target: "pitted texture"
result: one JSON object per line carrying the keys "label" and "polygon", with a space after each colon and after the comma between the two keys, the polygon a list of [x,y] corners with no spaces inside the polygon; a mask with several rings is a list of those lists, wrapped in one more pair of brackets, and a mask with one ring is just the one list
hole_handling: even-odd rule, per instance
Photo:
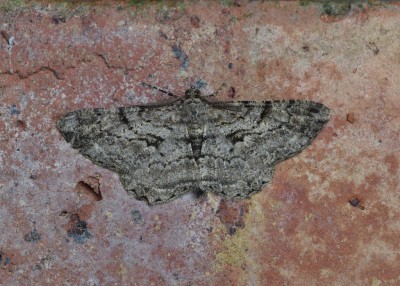
{"label": "pitted texture", "polygon": [[230,197],[246,197],[261,190],[263,185],[271,180],[275,164],[298,153],[311,142],[329,119],[329,109],[323,105],[315,102],[294,100],[257,102],[250,101],[232,102],[212,102],[200,96],[198,90],[188,90],[185,96],[165,105],[140,106],[112,109],[97,109],[79,110],[69,113],[58,122],[58,128],[69,143],[96,164],[118,173],[124,188],[138,199],[145,199],[150,204],[167,202],[187,192],[200,190]]}

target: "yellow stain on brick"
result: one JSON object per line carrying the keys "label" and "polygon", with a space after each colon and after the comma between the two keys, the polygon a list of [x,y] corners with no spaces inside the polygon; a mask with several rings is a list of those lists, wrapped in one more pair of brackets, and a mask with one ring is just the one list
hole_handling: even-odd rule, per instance
{"label": "yellow stain on brick", "polygon": [[235,235],[231,238],[225,240],[224,242],[225,250],[221,252],[217,253],[214,266],[214,270],[217,271],[223,269],[226,264],[239,268],[246,260],[246,252],[248,248],[248,244],[246,234],[246,232],[242,230],[238,230]]}
{"label": "yellow stain on brick", "polygon": [[122,264],[120,264],[119,271],[120,276],[123,278],[126,276],[127,271],[126,267]]}
{"label": "yellow stain on brick", "polygon": [[376,278],[374,277],[373,279],[372,277],[371,286],[377,286],[381,285],[382,282]]}

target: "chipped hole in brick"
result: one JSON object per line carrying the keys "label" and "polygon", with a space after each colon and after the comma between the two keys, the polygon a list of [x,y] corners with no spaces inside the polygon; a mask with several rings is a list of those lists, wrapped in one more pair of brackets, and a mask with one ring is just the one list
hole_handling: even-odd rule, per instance
{"label": "chipped hole in brick", "polygon": [[234,98],[236,93],[236,91],[234,87],[230,87],[228,91],[228,97],[230,98]]}
{"label": "chipped hole in brick", "polygon": [[349,204],[353,207],[360,208],[358,209],[363,210],[366,208],[361,204],[361,200],[355,197],[353,197],[353,198],[349,200]]}
{"label": "chipped hole in brick", "polygon": [[36,174],[31,174],[29,177],[29,179],[33,180],[37,180],[38,179],[38,175]]}
{"label": "chipped hole in brick", "polygon": [[190,21],[191,25],[195,28],[199,28],[200,26],[200,18],[198,16],[194,15],[190,17]]}
{"label": "chipped hole in brick", "polygon": [[96,201],[98,201],[102,200],[102,193],[101,195],[99,180],[95,177],[89,177],[79,182],[78,182],[75,188],[76,192],[82,193],[90,197]]}
{"label": "chipped hole in brick", "polygon": [[12,46],[14,43],[14,37],[12,36],[4,30],[1,30],[0,32],[3,38],[6,40],[7,44]]}
{"label": "chipped hole in brick", "polygon": [[22,120],[18,119],[16,125],[17,123],[17,126],[23,130],[27,129],[26,128],[26,123]]}
{"label": "chipped hole in brick", "polygon": [[62,216],[66,216],[68,213],[68,211],[66,210],[62,210],[59,215]]}
{"label": "chipped hole in brick", "polygon": [[4,30],[1,30],[0,32],[3,37],[7,42],[7,44],[10,37],[9,34]]}
{"label": "chipped hole in brick", "polygon": [[354,113],[348,113],[346,117],[346,120],[351,124],[353,124],[355,122],[355,118]]}
{"label": "chipped hole in brick", "polygon": [[71,213],[69,219],[70,217],[70,221],[80,220],[78,219],[80,219],[79,214],[75,213]]}

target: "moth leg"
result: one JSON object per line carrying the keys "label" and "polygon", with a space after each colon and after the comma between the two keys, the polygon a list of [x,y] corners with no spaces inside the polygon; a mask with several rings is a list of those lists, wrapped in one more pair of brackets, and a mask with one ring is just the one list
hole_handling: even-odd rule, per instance
{"label": "moth leg", "polygon": [[208,97],[214,97],[218,96],[220,91],[225,87],[228,85],[226,83],[222,83],[220,87],[213,93],[207,96]]}

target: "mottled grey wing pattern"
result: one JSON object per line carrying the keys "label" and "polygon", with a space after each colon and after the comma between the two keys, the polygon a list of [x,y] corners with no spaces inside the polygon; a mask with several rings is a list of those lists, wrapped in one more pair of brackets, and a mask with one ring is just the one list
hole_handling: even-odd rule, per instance
{"label": "mottled grey wing pattern", "polygon": [[307,101],[291,101],[253,102],[221,103],[211,104],[209,121],[203,143],[201,163],[201,183],[200,188],[205,191],[209,191],[231,197],[246,197],[261,190],[263,185],[271,180],[275,164],[298,153],[311,142],[329,119],[329,109],[318,103]]}
{"label": "mottled grey wing pattern", "polygon": [[151,204],[166,202],[189,191],[198,190],[212,192],[230,197],[246,197],[261,190],[263,185],[271,180],[275,164],[296,154],[308,145],[329,119],[329,109],[318,103],[306,101],[238,102],[210,102],[200,96],[198,90],[189,90],[184,97],[168,105],[156,106],[135,106],[108,110],[104,109],[79,110],[69,113],[58,122],[58,128],[70,144],[98,165],[117,172],[125,189],[139,199],[145,199]]}
{"label": "mottled grey wing pattern", "polygon": [[179,101],[163,106],[151,106],[143,107],[137,106],[115,109],[97,109],[79,110],[69,113],[58,122],[58,127],[65,138],[72,146],[95,163],[118,173],[121,181],[125,189],[139,199],[145,199],[151,204],[167,201],[186,192],[193,190],[200,175],[191,154],[191,146],[187,136],[185,125],[181,124],[177,115],[171,112],[171,110],[179,109],[183,101]]}

